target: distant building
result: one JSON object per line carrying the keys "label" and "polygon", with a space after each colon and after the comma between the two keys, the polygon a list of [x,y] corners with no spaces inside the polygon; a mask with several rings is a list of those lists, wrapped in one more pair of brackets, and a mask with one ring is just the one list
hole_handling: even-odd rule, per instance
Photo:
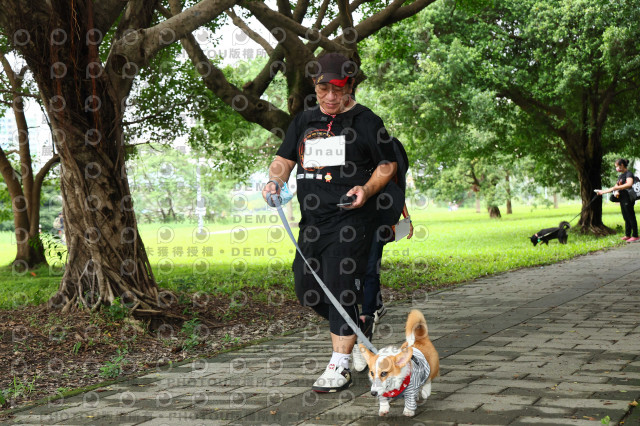
{"label": "distant building", "polygon": [[[29,131],[29,142],[30,152],[34,160],[33,166],[35,170],[39,169],[42,165],[53,156],[53,150],[50,130],[48,126],[43,113],[35,102],[29,101],[24,111]],[[18,136],[14,113],[11,109],[7,109],[2,117],[0,117],[0,145],[4,151],[18,149]]]}
{"label": "distant building", "polygon": [[8,149],[11,145],[13,137],[13,133],[16,131],[16,126],[13,114],[11,110],[6,110],[4,116],[0,117],[0,145],[4,149]]}

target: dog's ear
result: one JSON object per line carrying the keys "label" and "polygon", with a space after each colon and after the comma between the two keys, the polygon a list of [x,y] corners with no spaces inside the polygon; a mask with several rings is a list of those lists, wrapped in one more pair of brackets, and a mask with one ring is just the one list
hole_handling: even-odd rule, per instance
{"label": "dog's ear", "polygon": [[369,363],[371,358],[375,356],[372,352],[367,349],[363,344],[358,344],[357,350],[360,350],[361,353],[365,359],[368,365]]}
{"label": "dog's ear", "polygon": [[404,367],[410,360],[413,354],[413,348],[411,347],[407,347],[402,350],[399,354],[395,356],[395,364],[399,367]]}

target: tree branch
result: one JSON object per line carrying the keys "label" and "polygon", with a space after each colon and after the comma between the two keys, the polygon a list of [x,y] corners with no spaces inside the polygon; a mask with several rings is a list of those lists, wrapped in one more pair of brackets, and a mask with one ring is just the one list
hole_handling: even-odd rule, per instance
{"label": "tree branch", "polygon": [[293,14],[293,19],[297,22],[301,23],[305,16],[308,9],[309,4],[309,0],[299,0],[296,4]]}
{"label": "tree branch", "polygon": [[[321,33],[325,36],[329,36],[335,32],[339,28],[340,24],[340,17],[336,17],[330,22],[322,28]],[[368,2],[370,0],[356,0],[349,5],[349,10],[352,14],[361,4]],[[314,23],[314,27],[319,27],[322,23],[317,21],[315,25]]]}
{"label": "tree branch", "polygon": [[54,165],[61,161],[59,155],[55,154],[52,158],[47,161],[38,172],[35,177],[34,184],[34,190],[36,189],[38,190],[33,192],[39,194],[44,179],[52,167]]}
{"label": "tree branch", "polygon": [[18,89],[20,87],[16,73],[13,70],[11,66],[4,53],[0,49],[0,61],[2,64],[8,79],[10,85],[15,93]]}
{"label": "tree branch", "polygon": [[[152,141],[148,141],[146,142],[142,142],[130,144],[126,144],[125,147],[126,148],[131,148],[142,145],[150,145],[154,143],[156,143]],[[155,150],[156,151],[161,152],[152,146],[150,146],[150,148]]]}
{"label": "tree branch", "polygon": [[28,97],[36,99],[40,99],[41,98],[37,95],[34,95],[29,93],[17,92],[13,90],[0,89],[0,93],[4,93],[13,94],[14,96],[23,97]]}
{"label": "tree branch", "polygon": [[37,233],[39,225],[38,220],[40,212],[40,206],[41,190],[44,179],[54,164],[58,163],[60,159],[59,155],[55,155],[47,161],[39,171],[35,177],[33,187],[33,191],[31,197],[31,204],[32,208],[29,209],[30,233],[33,234]]}
{"label": "tree branch", "polygon": [[235,4],[235,0],[203,0],[192,7],[146,30],[143,46],[146,57],[151,58],[156,52],[171,43],[167,42],[166,33],[169,32],[173,35],[173,41],[181,39],[185,36],[201,26],[209,22],[231,7]]}
{"label": "tree branch", "polygon": [[392,17],[388,24],[394,23],[400,21],[416,14],[435,1],[436,0],[417,0],[417,1],[402,7],[395,12]]}
{"label": "tree branch", "polygon": [[[114,41],[107,63],[107,70],[113,83],[117,88],[120,84],[119,80],[131,80],[124,86],[130,88],[135,74],[131,75],[132,70],[127,68],[139,68],[147,65],[159,50],[186,36],[199,27],[209,22],[234,5],[236,0],[202,0],[192,7],[152,27],[144,28],[147,26],[131,27],[131,31]],[[118,94],[121,100],[129,92],[121,89]],[[142,5],[145,1],[137,0],[135,5]]]}
{"label": "tree branch", "polygon": [[285,56],[284,47],[280,44],[278,44],[271,54],[267,63],[256,77],[251,81],[244,85],[243,89],[254,96],[259,97],[264,93],[278,72],[282,70],[282,62]]}
{"label": "tree branch", "polygon": [[257,43],[270,55],[273,51],[273,47],[261,36],[256,32],[251,29],[241,18],[236,15],[232,8],[226,11],[226,13],[232,20],[233,23],[239,28],[249,37]]}
{"label": "tree branch", "polygon": [[339,16],[342,30],[342,39],[346,47],[350,50],[357,53],[357,38],[356,33],[354,28],[353,19],[349,10],[348,0],[337,0],[339,12]]}
{"label": "tree branch", "polygon": [[640,87],[639,85],[629,83],[631,84],[629,86],[619,90],[615,92],[613,96],[615,97],[623,93],[630,91],[639,89]]}
{"label": "tree branch", "polygon": [[277,0],[278,12],[282,15],[290,19],[293,19],[290,8],[290,4],[288,0]]}
{"label": "tree branch", "polygon": [[[148,3],[143,0],[131,0],[126,4],[126,8],[113,37],[112,48],[106,62],[106,69],[113,85],[116,89],[116,95],[117,99],[123,99],[128,95],[138,70],[136,67],[146,65],[146,62],[142,63],[134,59],[130,59],[127,55],[119,52],[118,47],[125,43],[125,48],[128,47],[127,40],[134,39],[139,42],[139,39],[144,37],[145,28],[149,25],[153,16],[154,7],[158,0],[154,0]],[[142,33],[142,37],[137,36]]]}
{"label": "tree branch", "polygon": [[13,168],[1,146],[0,147],[0,174],[4,180],[12,200],[19,196],[23,194],[21,185],[17,177],[19,174]]}
{"label": "tree branch", "polygon": [[502,92],[510,98],[512,97],[520,99],[550,115],[554,116],[559,120],[563,120],[566,116],[565,110],[560,107],[556,107],[551,105],[547,105],[531,97],[526,95],[519,90],[514,87],[511,87]]}
{"label": "tree branch", "polygon": [[[253,80],[245,85],[243,89],[256,97],[260,97],[268,87],[273,79],[282,68],[280,64],[283,60],[285,56],[285,52],[282,45],[278,43],[264,68],[261,71]],[[339,19],[337,18],[332,21],[320,31],[324,36],[328,36],[339,27]],[[316,22],[312,28],[318,28],[321,24],[325,13],[331,0],[324,0]],[[349,7],[350,12],[355,11],[360,5],[369,0],[355,0]],[[298,7],[304,2],[300,1],[297,5],[294,15],[294,19],[297,17]]]}
{"label": "tree branch", "polygon": [[[549,111],[547,111],[550,107],[542,104],[538,101],[527,96],[514,88],[510,88],[497,93],[497,96],[508,98],[523,110],[532,116],[539,122],[544,125],[550,130],[559,136],[561,139],[566,140],[567,136],[566,125],[559,128],[553,122],[550,117]],[[565,115],[563,110],[559,108],[553,108],[558,110],[557,112],[559,115],[554,114],[561,120]]]}
{"label": "tree branch", "polygon": [[[283,132],[277,136],[282,137],[292,118],[272,104],[239,89],[228,81],[220,69],[213,64],[199,46],[192,34],[189,33],[180,40],[191,61],[202,78],[206,86],[224,102],[250,122],[256,123],[268,130],[275,133]],[[174,0],[169,2],[172,8],[171,13],[179,14],[179,4]],[[271,127],[275,122],[276,128]]]}
{"label": "tree branch", "polygon": [[[285,58],[285,51],[280,43],[275,48],[264,68],[261,71],[253,80],[245,85],[244,89],[255,96],[261,96],[268,87],[273,79],[281,69],[280,62]],[[327,10],[330,0],[324,0],[315,23],[311,28],[318,29],[321,25]],[[337,17],[326,26],[320,30],[320,33],[327,37],[339,27],[339,20]],[[293,18],[299,22],[301,19],[298,14],[302,15],[304,9],[306,12],[307,4],[306,0],[297,3]],[[355,0],[349,7],[349,11],[353,12],[363,3],[369,0]]]}
{"label": "tree branch", "polygon": [[[372,16],[360,22],[355,28],[357,35],[357,41],[360,41],[392,22],[393,15],[397,12],[406,1],[407,0],[393,0],[386,8]],[[423,8],[435,0],[418,0],[414,3],[425,3]]]}
{"label": "tree branch", "polygon": [[348,0],[337,0],[338,6],[340,23],[343,33],[348,28],[353,27],[353,20],[349,8]]}
{"label": "tree branch", "polygon": [[26,65],[24,65],[18,73],[17,76],[20,81],[22,81],[23,80],[26,73],[29,69],[30,68]]}
{"label": "tree branch", "polygon": [[330,2],[330,0],[323,0],[323,2],[320,7],[316,20],[312,27],[315,28],[320,28],[322,25],[322,23]]}
{"label": "tree branch", "polygon": [[[34,181],[29,143],[29,134],[28,127],[24,111],[24,102],[20,96],[14,95],[21,89],[22,81],[18,74],[13,71],[9,62],[4,53],[0,51],[0,60],[14,92],[12,105],[12,109],[15,117],[15,121],[18,131],[18,151],[22,166],[21,170],[25,171],[22,177],[22,190],[28,201],[32,199]],[[22,69],[19,73],[23,73]]]}
{"label": "tree branch", "polygon": [[[272,10],[263,3],[253,2],[254,1],[241,0],[239,4],[254,14],[261,23],[271,31],[278,27],[283,28],[298,36],[308,40],[312,44],[317,44],[326,50],[344,53],[349,55],[349,51],[346,47],[339,43],[331,40],[324,35],[319,30],[313,28],[309,29],[290,18],[284,17],[278,13]],[[288,37],[282,44],[289,42]],[[293,52],[289,47],[289,51]]]}
{"label": "tree branch", "polygon": [[[279,71],[283,69],[281,64],[285,56],[285,52],[282,45],[278,44],[269,54],[270,56],[268,62],[254,79],[243,86],[243,90],[259,98],[268,87]],[[301,22],[305,15],[309,4],[309,0],[301,0],[297,2],[293,15],[293,19],[297,22]],[[325,12],[330,0],[324,0],[323,5],[324,11],[320,12],[323,16]],[[318,25],[314,25],[314,28],[318,28]],[[321,24],[322,19],[318,20]]]}
{"label": "tree branch", "polygon": [[597,113],[596,121],[595,125],[597,131],[601,131],[607,118],[610,107],[616,95],[617,78],[614,78],[610,85],[606,88],[605,94],[600,107]]}

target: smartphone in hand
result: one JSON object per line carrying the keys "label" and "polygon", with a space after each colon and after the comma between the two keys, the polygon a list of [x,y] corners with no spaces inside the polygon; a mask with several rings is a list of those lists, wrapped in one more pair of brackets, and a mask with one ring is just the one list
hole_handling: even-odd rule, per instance
{"label": "smartphone in hand", "polygon": [[356,200],[358,198],[354,195],[350,195],[352,196],[344,196],[341,198],[341,202],[336,205],[339,207],[348,207],[352,205]]}

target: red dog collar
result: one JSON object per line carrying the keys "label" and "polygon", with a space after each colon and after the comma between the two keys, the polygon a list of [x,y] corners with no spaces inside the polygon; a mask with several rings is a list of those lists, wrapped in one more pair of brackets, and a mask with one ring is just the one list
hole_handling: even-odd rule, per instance
{"label": "red dog collar", "polygon": [[410,374],[405,377],[405,378],[399,389],[395,389],[387,392],[382,395],[383,397],[390,398],[396,397],[402,393],[407,387],[410,381],[411,374]]}

